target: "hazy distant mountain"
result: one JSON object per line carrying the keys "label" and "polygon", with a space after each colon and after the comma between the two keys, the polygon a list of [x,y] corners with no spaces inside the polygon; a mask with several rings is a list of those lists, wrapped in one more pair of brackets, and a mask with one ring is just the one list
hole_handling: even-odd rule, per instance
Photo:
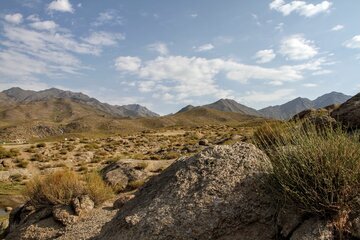
{"label": "hazy distant mountain", "polygon": [[291,101],[281,105],[273,106],[268,107],[260,110],[259,111],[264,117],[285,120],[291,118],[298,113],[304,110],[314,108],[322,108],[334,104],[341,104],[351,98],[351,96],[336,92],[332,92],[319,97],[312,101],[306,98],[297,98]]}
{"label": "hazy distant mountain", "polygon": [[252,108],[246,106],[239,103],[234,100],[228,99],[221,99],[211,104],[205,105],[203,107],[214,109],[221,111],[228,112],[242,113],[247,115],[260,116],[259,112],[256,110]]}
{"label": "hazy distant mountain", "polygon": [[178,111],[177,113],[181,113],[186,112],[194,108],[196,108],[192,105],[188,105]]}
{"label": "hazy distant mountain", "polygon": [[329,93],[319,97],[313,101],[315,109],[316,108],[321,108],[334,104],[341,104],[347,101],[352,97],[338,92],[332,92],[330,93]]}
{"label": "hazy distant mountain", "polygon": [[4,102],[9,100],[17,104],[27,104],[36,102],[41,101],[48,101],[54,99],[66,99],[71,100],[77,103],[85,104],[105,113],[109,114],[113,116],[124,117],[148,117],[159,116],[153,112],[142,106],[136,104],[132,105],[120,106],[113,106],[109,104],[101,102],[82,93],[77,93],[69,91],[64,91],[59,89],[53,88],[41,91],[36,91],[24,90],[20,88],[16,87],[3,91],[0,97],[0,102]]}

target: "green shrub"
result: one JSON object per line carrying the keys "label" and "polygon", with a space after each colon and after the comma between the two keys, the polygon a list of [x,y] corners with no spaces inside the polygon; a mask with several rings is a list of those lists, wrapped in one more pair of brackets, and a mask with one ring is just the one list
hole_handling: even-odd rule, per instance
{"label": "green shrub", "polygon": [[275,128],[270,131],[276,133],[271,135],[273,139],[269,143],[269,137],[260,135],[257,139],[257,145],[265,151],[271,160],[273,167],[273,178],[275,187],[279,189],[280,196],[285,199],[290,199],[305,212],[321,216],[338,216],[351,209],[358,208],[355,203],[355,199],[360,193],[360,149],[359,134],[349,135],[339,128],[335,129],[331,128],[320,130],[315,126],[308,124],[306,128],[299,128],[295,125],[287,124],[288,133],[281,132],[277,132]]}
{"label": "green shrub", "polygon": [[0,146],[0,159],[8,158],[12,158],[15,157],[19,155],[19,151],[17,149],[13,149],[7,150],[4,148]]}

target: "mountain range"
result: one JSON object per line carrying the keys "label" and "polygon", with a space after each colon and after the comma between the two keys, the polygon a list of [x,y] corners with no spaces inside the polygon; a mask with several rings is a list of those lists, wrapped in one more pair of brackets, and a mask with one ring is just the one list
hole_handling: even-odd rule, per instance
{"label": "mountain range", "polygon": [[120,106],[116,106],[101,102],[82,93],[77,93],[69,91],[64,91],[59,89],[53,88],[41,91],[36,91],[24,90],[20,88],[14,87],[16,88],[11,88],[0,93],[0,107],[5,108],[9,106],[30,105],[35,104],[38,102],[43,102],[52,100],[57,99],[68,100],[77,103],[86,105],[92,107],[97,110],[106,114],[116,117],[155,117],[160,116],[155,113],[140,105],[136,104]]}
{"label": "mountain range", "polygon": [[304,110],[314,108],[314,109],[323,108],[327,106],[337,104],[341,104],[345,102],[351,98],[351,96],[342,93],[336,92],[333,92],[326,94],[319,97],[314,100],[313,101],[307,98],[302,98],[300,97],[281,105],[267,107],[258,111],[261,115],[267,118],[271,118],[275,119],[286,120],[291,118],[298,113]]}

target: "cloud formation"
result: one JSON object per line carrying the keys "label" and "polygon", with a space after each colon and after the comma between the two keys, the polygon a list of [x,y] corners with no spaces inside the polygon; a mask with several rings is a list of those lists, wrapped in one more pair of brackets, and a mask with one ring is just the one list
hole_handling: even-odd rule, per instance
{"label": "cloud formation", "polygon": [[168,45],[162,42],[157,42],[152,44],[151,44],[147,46],[147,49],[150,51],[157,52],[159,54],[164,56],[169,54],[169,50],[167,46]]}
{"label": "cloud formation", "polygon": [[200,45],[202,46],[194,47],[194,48],[196,52],[202,52],[209,51],[215,48],[215,46],[213,44],[209,43],[208,44]]}
{"label": "cloud formation", "polygon": [[273,10],[277,11],[281,13],[285,16],[287,16],[294,12],[298,13],[300,16],[311,17],[312,17],[321,13],[327,12],[331,9],[332,3],[328,1],[324,1],[315,5],[313,4],[308,4],[304,1],[298,1],[298,0],[287,3],[283,0],[273,0],[270,4],[269,6],[271,10]]}
{"label": "cloud formation", "polygon": [[337,25],[335,26],[330,30],[333,31],[339,31],[345,28],[344,27],[343,25]]}
{"label": "cloud formation", "polygon": [[360,35],[357,35],[355,36],[351,39],[345,42],[344,45],[345,47],[349,48],[356,49],[360,48]]}
{"label": "cloud formation", "polygon": [[15,24],[19,24],[23,21],[23,17],[22,14],[18,13],[14,13],[16,14],[9,14],[5,15],[4,19],[9,23]]}
{"label": "cloud formation", "polygon": [[123,74],[127,74],[132,75],[138,78],[136,85],[141,92],[153,92],[155,97],[165,96],[168,101],[184,101],[191,97],[195,97],[212,95],[221,98],[232,98],[236,94],[231,90],[222,88],[218,85],[217,81],[220,74],[225,76],[225,79],[235,81],[244,84],[252,80],[264,81],[266,83],[273,85],[281,85],[285,82],[297,81],[303,79],[306,72],[312,72],[321,70],[326,61],[325,59],[319,59],[303,64],[290,66],[286,65],[275,68],[266,68],[254,65],[246,65],[230,59],[226,60],[218,58],[209,59],[196,57],[175,56],[159,57],[148,61],[144,61],[137,57],[125,56],[121,56],[116,59],[115,64],[116,69]]}
{"label": "cloud formation", "polygon": [[65,12],[74,13],[74,10],[69,0],[53,0],[48,6],[48,10],[50,11],[54,11]]}
{"label": "cloud formation", "polygon": [[257,61],[256,62],[261,64],[262,63],[266,63],[271,62],[274,58],[275,60],[276,55],[273,49],[264,49],[266,50],[261,50],[256,53],[254,57]]}
{"label": "cloud formation", "polygon": [[315,46],[313,41],[305,39],[302,35],[298,34],[297,35],[293,35],[285,38],[281,41],[280,50],[279,49],[280,54],[281,54],[290,60],[306,60],[310,59],[314,57],[318,54],[318,48]]}

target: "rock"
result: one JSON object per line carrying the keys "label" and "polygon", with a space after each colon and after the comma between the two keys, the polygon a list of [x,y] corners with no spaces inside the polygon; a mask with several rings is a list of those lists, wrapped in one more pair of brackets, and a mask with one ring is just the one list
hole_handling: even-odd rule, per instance
{"label": "rock", "polygon": [[78,216],[75,216],[75,212],[73,210],[70,206],[57,206],[59,207],[54,207],[53,212],[52,210],[53,218],[57,221],[58,221],[64,225],[65,226],[67,226],[73,224],[78,220]]}
{"label": "rock", "polygon": [[295,230],[290,239],[291,240],[334,240],[335,238],[334,234],[333,233],[333,226],[329,223],[326,222],[326,221],[314,218],[310,218],[312,219],[307,220],[301,224],[301,226]]}
{"label": "rock", "polygon": [[5,207],[5,212],[10,212],[14,209],[12,207]]}
{"label": "rock", "polygon": [[209,141],[206,139],[201,139],[198,144],[201,146],[208,146],[209,145]]}
{"label": "rock", "polygon": [[117,200],[113,203],[113,208],[119,209],[123,207],[125,204],[125,203],[129,201],[135,197],[135,195],[121,194]]}
{"label": "rock", "polygon": [[6,168],[11,168],[15,167],[15,165],[12,159],[9,158],[1,160],[1,165]]}
{"label": "rock", "polygon": [[113,187],[119,191],[125,190],[130,182],[132,182],[146,179],[147,175],[143,170],[136,169],[123,162],[115,162],[117,163],[112,163],[107,166],[101,170],[101,174],[104,180],[108,183]]}
{"label": "rock", "polygon": [[116,217],[104,226],[100,235],[95,239],[120,239],[124,240],[137,239],[150,240],[161,239],[238,239],[247,240],[254,239],[263,240],[274,239],[276,234],[276,228],[273,220],[276,214],[276,207],[265,183],[271,166],[267,156],[250,143],[238,143],[232,146],[216,146],[208,149],[190,158],[181,158],[159,175],[154,177],[144,185],[142,189],[137,193],[135,198],[126,203]]}
{"label": "rock", "polygon": [[88,195],[84,195],[76,198],[72,201],[72,206],[76,214],[76,215],[81,216],[89,212],[93,209],[94,209],[95,204],[94,203]]}
{"label": "rock", "polygon": [[277,224],[279,228],[280,234],[280,235],[286,239],[288,239],[294,230],[299,226],[300,226],[303,221],[303,217],[301,213],[297,210],[295,206],[286,206],[281,209],[278,214],[277,219]]}
{"label": "rock", "polygon": [[355,96],[346,102],[344,103],[337,109],[332,112],[331,116],[342,123],[344,126],[354,130],[360,128],[360,93]]}

